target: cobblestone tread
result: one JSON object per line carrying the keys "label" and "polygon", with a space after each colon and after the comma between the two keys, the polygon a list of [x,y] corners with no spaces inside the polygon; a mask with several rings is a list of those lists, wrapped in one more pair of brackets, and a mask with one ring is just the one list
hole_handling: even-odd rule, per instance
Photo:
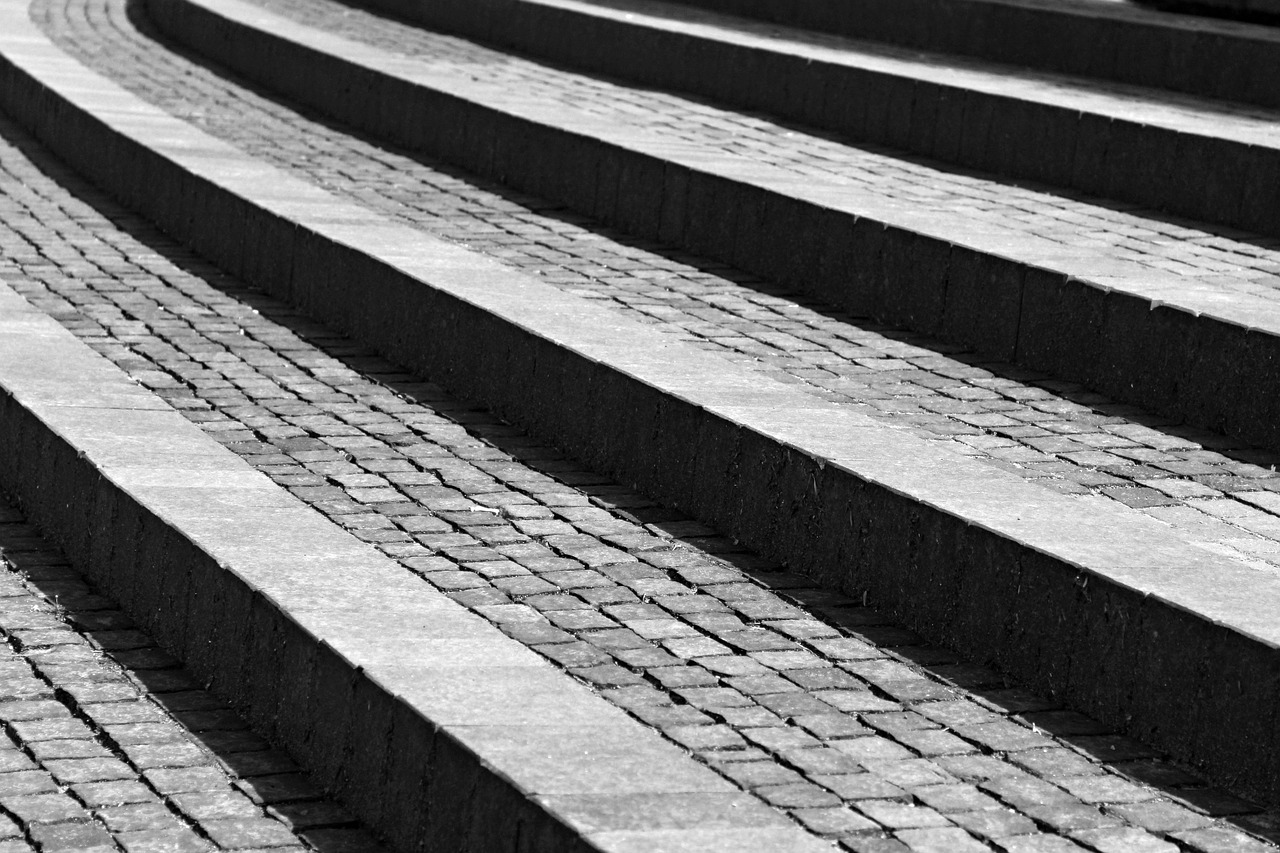
{"label": "cobblestone tread", "polygon": [[[766,36],[785,51],[792,43],[815,45],[842,52],[850,62],[884,59],[901,61],[896,67],[907,76],[919,68],[937,65],[1010,80],[1035,81],[1042,95],[1053,91],[1066,97],[1106,95],[1145,105],[1159,104],[1166,118],[1218,119],[1218,130],[1247,132],[1276,121],[1276,109],[1235,100],[1216,100],[1203,96],[1106,79],[1081,77],[1029,67],[1026,63],[1007,64],[975,55],[946,53],[933,48],[910,48],[862,37],[841,35],[791,24],[778,24],[744,13],[717,10],[716,5],[666,0],[629,0],[618,7],[650,17],[680,20],[690,17],[690,10],[695,9],[694,20],[713,21],[721,27]],[[423,40],[407,46],[384,24],[398,20],[392,13],[378,13],[378,5],[368,0],[334,1],[334,5],[317,8],[299,0],[255,0],[259,5],[317,27],[327,29],[403,55],[436,56],[436,52],[422,53]],[[1125,8],[1148,20],[1153,13],[1124,0],[1086,0],[1081,5],[1095,15],[1104,9],[1112,18],[1117,8]],[[1240,34],[1257,36],[1257,25],[1245,25]],[[348,9],[365,16],[366,20],[352,20]],[[1052,10],[1063,11],[1062,4],[1051,4]],[[1168,15],[1154,15],[1167,24]]]}
{"label": "cobblestone tread", "polygon": [[236,713],[201,688],[109,599],[97,594],[4,498],[0,499],[0,851],[167,853],[269,849],[278,853],[372,853],[385,849],[341,807],[326,799],[289,758],[249,731]]}
{"label": "cobblestone tread", "polygon": [[[742,155],[819,180],[835,176],[857,183],[856,192],[962,214],[1001,232],[1029,234],[1066,245],[1088,246],[1104,256],[1199,279],[1207,276],[1231,290],[1277,298],[1280,240],[1258,238],[1243,242],[1198,229],[1195,223],[1166,224],[1161,214],[1126,205],[1116,210],[1093,201],[1060,196],[1044,188],[1007,184],[988,175],[966,174],[939,164],[902,159],[886,148],[854,146],[770,121],[767,117],[739,112],[677,95],[578,74],[386,18],[331,0],[253,0],[281,16],[424,63],[434,73],[483,79],[522,92],[522,96],[606,117],[611,121]],[[1274,111],[1252,110],[1246,120],[1274,122]],[[1227,125],[1233,120],[1226,112],[1214,118]],[[1145,90],[1127,89],[1123,93],[1137,101],[1137,92]]]}
{"label": "cobblestone tread", "polygon": [[[774,288],[740,272],[655,245],[633,241],[538,199],[515,196],[441,166],[384,149],[299,114],[164,48],[134,29],[121,0],[40,0],[33,13],[60,45],[137,93],[263,159],[395,219],[474,248],[566,289],[596,299],[772,376],[916,433],[964,455],[975,456],[1057,490],[1138,509],[1194,536],[1207,547],[1266,571],[1280,570],[1280,484],[1273,469],[1276,458],[1212,434],[1179,428],[1167,420],[1009,365],[992,365],[936,340],[893,332]],[[400,27],[407,44],[425,40],[447,52],[499,64],[533,67],[523,60],[493,55],[464,42]],[[398,26],[346,9],[358,29]],[[340,8],[319,0],[306,6],[328,15]],[[1200,238],[1210,247],[1227,243],[1201,234]]]}
{"label": "cobblestone tread", "polygon": [[25,296],[282,486],[431,584],[563,667],[739,785],[812,830],[856,851],[1003,849],[1177,849],[1208,851],[1275,849],[1238,829],[1269,833],[1280,819],[1202,783],[1146,749],[1044,699],[1007,687],[990,671],[960,663],[855,601],[820,589],[741,550],[735,543],[579,466],[559,454],[234,281],[180,248],[58,166],[7,122],[0,126],[0,225],[1,272]]}

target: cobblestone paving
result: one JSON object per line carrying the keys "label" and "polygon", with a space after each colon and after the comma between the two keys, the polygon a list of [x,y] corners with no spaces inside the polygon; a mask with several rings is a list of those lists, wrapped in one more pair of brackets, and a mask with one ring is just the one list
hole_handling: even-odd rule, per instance
{"label": "cobblestone paving", "polygon": [[1280,819],[1202,783],[1145,748],[1055,704],[1004,685],[993,672],[957,661],[858,603],[818,588],[739,549],[735,543],[587,470],[488,415],[454,399],[216,271],[104,199],[33,146],[5,121],[0,134],[22,145],[0,144],[0,273],[25,296],[276,482],[511,636],[538,651],[762,800],[851,851],[1195,850],[1205,853],[1275,849],[1238,829],[1270,834]]}
{"label": "cobblestone paving", "polygon": [[[608,118],[613,122],[736,153],[822,181],[833,177],[855,182],[850,191],[965,215],[1006,233],[1024,232],[1067,245],[1095,248],[1099,254],[1198,279],[1207,276],[1232,289],[1276,298],[1280,269],[1280,240],[1237,242],[1196,228],[1195,224],[1169,225],[1127,204],[1118,210],[935,165],[899,159],[887,148],[852,146],[769,121],[767,117],[734,111],[684,97],[578,74],[382,17],[334,0],[254,0],[258,5],[289,18],[424,63],[434,74],[479,79],[520,91],[529,101],[543,101]],[[1215,119],[1222,125],[1232,125],[1230,104],[1216,104]],[[1255,129],[1259,120],[1274,122],[1277,113],[1256,108],[1249,112]],[[1151,101],[1151,90],[1140,90]]]}
{"label": "cobblestone paving", "polygon": [[275,853],[376,853],[384,848],[345,811],[322,795],[290,759],[250,732],[237,715],[203,689],[121,612],[113,601],[97,594],[2,496],[0,499],[0,853],[83,851],[95,853],[195,853],[218,850],[271,850]]}
{"label": "cobblestone paving", "polygon": [[[1280,482],[1273,470],[1276,459],[1215,435],[1174,427],[1169,421],[1009,365],[991,365],[936,340],[901,334],[844,315],[736,271],[653,244],[638,243],[541,200],[502,193],[500,188],[374,145],[306,117],[158,46],[127,21],[123,0],[40,0],[34,16],[64,47],[137,93],[247,151],[385,215],[474,248],[561,287],[594,298],[769,375],[923,436],[959,453],[974,456],[1060,491],[1131,506],[1192,535],[1208,547],[1266,571],[1280,571]],[[483,51],[454,39],[400,29],[408,45],[423,39],[462,51]],[[1234,245],[1217,237],[1185,235],[1188,245]],[[329,15],[335,7],[326,0],[308,1],[308,8]],[[1107,239],[1129,213],[1088,238]],[[1073,220],[1074,237],[1094,233],[1084,223]],[[367,23],[367,16],[350,11],[350,19]],[[499,64],[530,65],[504,56]]]}
{"label": "cobblestone paving", "polygon": [[[1252,120],[1275,121],[1276,110],[1237,101],[1216,101],[1178,91],[1118,82],[1100,77],[1090,78],[1040,70],[1026,63],[1008,64],[983,57],[982,45],[969,43],[972,54],[943,52],[934,47],[903,47],[893,43],[839,35],[818,28],[807,29],[795,24],[779,24],[744,13],[735,18],[733,11],[720,11],[721,4],[694,0],[627,0],[627,8],[645,15],[670,20],[705,20],[700,13],[721,14],[732,22],[721,25],[727,29],[761,35],[783,44],[798,42],[844,51],[850,58],[887,57],[916,65],[938,65],[1034,80],[1051,89],[1072,93],[1100,93],[1131,98],[1146,105],[1157,103],[1200,116],[1211,112],[1248,122]],[[1183,9],[1175,13],[1131,0],[1004,0],[998,5],[1098,15],[1104,20],[1137,21],[1144,24],[1169,25],[1172,13],[1182,15],[1181,21],[1203,31],[1226,32],[1241,38],[1267,38],[1265,26]],[[970,5],[976,15],[985,14],[982,1]],[[370,4],[358,0],[350,0],[350,5],[360,9]],[[283,0],[296,8],[295,0]]]}

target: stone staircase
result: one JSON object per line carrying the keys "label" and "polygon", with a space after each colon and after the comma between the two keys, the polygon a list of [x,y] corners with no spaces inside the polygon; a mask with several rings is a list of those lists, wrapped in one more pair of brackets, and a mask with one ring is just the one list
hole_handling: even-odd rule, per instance
{"label": "stone staircase", "polygon": [[[366,412],[334,433],[347,398],[273,403],[280,387],[225,404],[161,346],[121,338],[43,399],[78,343],[39,316],[71,317],[82,297],[18,277],[11,376],[0,376],[16,441],[2,468],[31,515],[51,532],[125,512],[62,537],[71,559],[89,564],[152,631],[397,847],[489,849],[959,849],[1263,849],[1280,783],[1273,755],[1280,592],[1280,480],[1276,479],[1275,138],[1267,93],[1237,82],[1274,61],[1269,30],[1102,4],[922,3],[915,18],[849,3],[845,20],[816,5],[517,2],[382,6],[400,20],[329,2],[194,0],[4,6],[2,107],[59,158],[221,269],[418,376],[384,412],[463,399],[484,409],[482,443],[456,459]],[[458,485],[503,475],[533,439],[575,459],[561,505],[522,485],[558,469],[515,476],[512,495]],[[206,436],[147,391],[98,401],[121,367],[199,423],[223,424]],[[171,430],[186,437],[169,462],[152,461]],[[1217,49],[1234,58],[1211,76],[1194,70]],[[128,320],[167,335],[153,308]],[[123,407],[156,424],[109,424]],[[370,712],[392,722],[367,729],[351,722]],[[1075,38],[1115,50],[1065,51]]]}

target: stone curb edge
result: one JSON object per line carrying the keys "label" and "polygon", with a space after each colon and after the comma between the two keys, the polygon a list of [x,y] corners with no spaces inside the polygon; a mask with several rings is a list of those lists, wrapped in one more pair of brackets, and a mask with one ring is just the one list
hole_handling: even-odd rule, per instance
{"label": "stone curb edge", "polygon": [[[8,26],[0,84],[5,106],[56,151],[230,272],[283,295],[307,311],[449,387],[462,389],[532,430],[578,451],[587,462],[702,518],[831,585],[872,596],[926,636],[993,663],[1027,683],[1151,742],[1262,799],[1276,794],[1275,742],[1280,584],[1179,540],[1169,529],[1136,513],[1103,512],[947,452],[779,384],[768,382],[693,348],[661,344],[659,334],[481,258],[406,228],[352,222],[373,217],[269,169],[98,80],[90,91],[83,72],[41,70],[35,37],[24,17]],[[31,78],[41,72],[60,92]],[[97,117],[76,103],[93,102]]]}
{"label": "stone curb edge", "polygon": [[241,4],[200,0],[150,0],[154,20],[172,36],[247,76],[368,132],[563,204],[633,234],[679,245],[807,293],[858,314],[974,347],[985,354],[1088,385],[1109,396],[1266,446],[1280,447],[1280,307],[1255,297],[1226,300],[1218,288],[1131,265],[1112,270],[1087,251],[1066,252],[1061,244],[995,235],[958,220],[937,224],[929,212],[877,206],[850,186],[816,186],[780,170],[614,129],[559,111],[571,129],[538,117],[535,108],[472,84],[414,78],[413,63],[324,34],[312,39],[330,50],[346,50],[359,61],[300,42],[301,27]]}

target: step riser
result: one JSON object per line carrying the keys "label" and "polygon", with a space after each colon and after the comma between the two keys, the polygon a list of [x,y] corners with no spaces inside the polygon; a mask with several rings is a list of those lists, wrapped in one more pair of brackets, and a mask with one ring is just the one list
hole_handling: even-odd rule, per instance
{"label": "step riser", "polygon": [[1280,447],[1280,340],[1223,322],[1152,304],[1148,301],[922,235],[670,163],[644,153],[604,143],[380,75],[234,25],[190,4],[152,0],[150,7],[158,24],[173,36],[250,77],[376,135],[559,202],[629,232],[684,247],[818,297],[860,315],[970,346],[992,357],[1084,383],[1112,397],[1265,446]]}
{"label": "step riser", "polygon": [[[1122,19],[1097,9],[1084,12],[982,0],[855,0],[838,4],[815,0],[675,0],[683,5],[775,23],[931,51],[964,55],[1042,70],[1172,90],[1207,97],[1273,107],[1280,106],[1280,90],[1270,83],[1280,76],[1280,41],[1256,34],[1229,34],[1218,28],[1174,20]],[[416,14],[423,14],[434,4],[404,4]],[[363,0],[384,3],[391,0]]]}
{"label": "step riser", "polygon": [[455,740],[341,658],[155,512],[99,472],[74,446],[6,392],[0,393],[0,478],[15,494],[28,516],[59,544],[73,564],[123,605],[132,617],[214,691],[234,705],[258,731],[299,758],[319,782],[401,850],[587,851],[596,849],[551,816]]}
{"label": "step riser", "polygon": [[[596,848],[547,812],[469,750],[296,625],[287,614],[243,582],[166,521],[97,471],[78,449],[0,389],[0,476],[30,517],[64,551],[75,566],[116,599],[141,626],[249,721],[253,728],[297,757],[315,779],[398,849],[588,853]],[[182,170],[165,170],[163,158],[110,132],[100,121],[70,108],[56,95],[0,59],[0,100],[4,108],[68,161],[113,190],[134,176],[150,176],[159,182],[134,184],[158,208],[174,214],[165,225],[245,247],[243,274],[260,277],[287,275],[288,259],[281,266],[270,248],[290,244],[293,228],[208,187]]]}
{"label": "step riser", "polygon": [[743,108],[761,111],[844,134],[852,138],[1015,179],[1041,182],[1210,222],[1268,234],[1280,233],[1275,210],[1280,184],[1280,152],[1013,98],[798,57],[521,2],[502,4],[503,13],[485,9],[485,2],[423,4],[409,0],[361,0],[368,7],[570,65],[655,86],[691,92]]}
{"label": "step riser", "polygon": [[[55,98],[11,70],[3,76],[4,106],[56,152],[233,274],[260,283],[313,315],[569,448],[593,465],[718,526],[764,553],[856,595],[864,591],[923,635],[995,664],[1038,690],[1055,691],[1069,703],[1133,732],[1265,799],[1280,797],[1272,752],[1253,745],[1271,742],[1277,697],[1272,677],[1280,665],[1274,650],[1163,602],[1134,592],[833,465],[827,465],[690,403],[682,401],[408,277],[377,259],[282,222],[158,156],[129,154],[135,143],[58,108]],[[48,517],[67,506],[92,519],[91,508],[69,495],[35,501]],[[333,767],[334,756],[321,755],[337,787],[357,790],[362,779]],[[246,247],[265,245],[263,234],[271,234],[271,262],[248,256]],[[60,482],[29,471],[20,477],[23,483]],[[72,553],[95,556],[92,547],[76,545]],[[242,612],[227,625],[250,624]],[[286,729],[291,746],[300,734]]]}

